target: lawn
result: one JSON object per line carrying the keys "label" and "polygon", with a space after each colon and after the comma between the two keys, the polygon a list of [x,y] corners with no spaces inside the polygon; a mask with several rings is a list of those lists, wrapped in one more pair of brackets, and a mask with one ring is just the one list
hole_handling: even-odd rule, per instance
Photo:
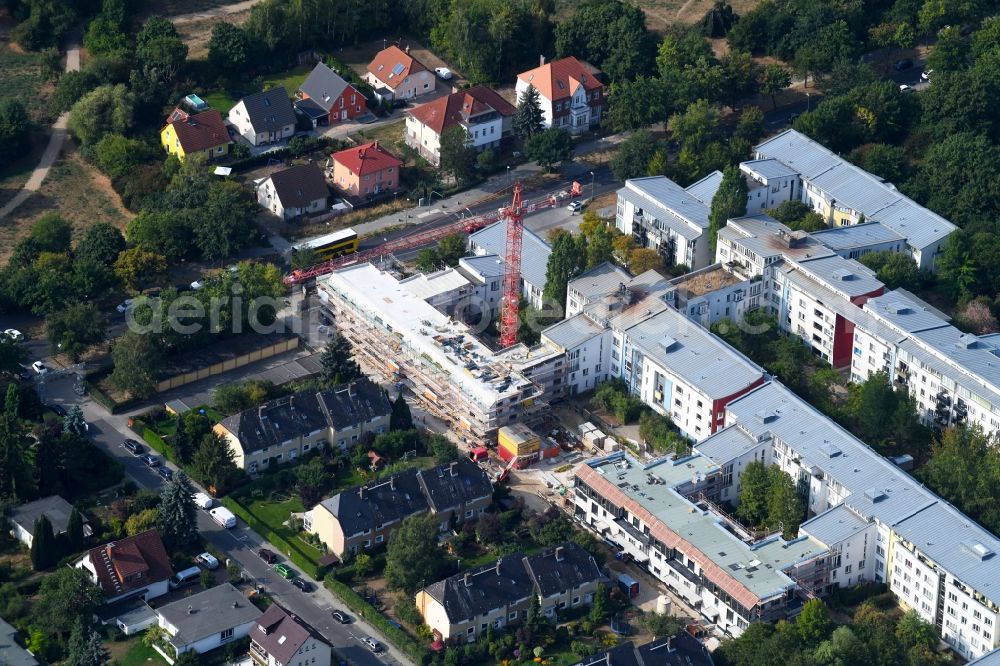
{"label": "lawn", "polygon": [[157,666],[166,664],[165,660],[154,649],[143,644],[141,634],[126,641],[108,643],[107,646],[111,652],[116,664],[120,666]]}
{"label": "lawn", "polygon": [[221,114],[226,115],[237,102],[237,100],[233,99],[225,90],[216,90],[200,96],[209,106],[218,110]]}
{"label": "lawn", "polygon": [[298,89],[312,70],[313,66],[307,65],[296,67],[283,73],[271,75],[264,79],[263,89],[266,90],[280,86],[284,87],[289,96],[293,96]]}
{"label": "lawn", "polygon": [[400,120],[396,122],[360,131],[355,138],[361,143],[376,140],[389,151],[401,159],[404,153],[403,148],[405,145],[405,120]]}
{"label": "lawn", "polygon": [[5,42],[0,45],[0,69],[3,73],[4,84],[0,89],[0,101],[16,99],[24,103],[33,121],[41,125],[51,125],[57,114],[50,104],[51,93],[54,89],[53,81],[49,80],[41,53],[21,52],[17,47]]}

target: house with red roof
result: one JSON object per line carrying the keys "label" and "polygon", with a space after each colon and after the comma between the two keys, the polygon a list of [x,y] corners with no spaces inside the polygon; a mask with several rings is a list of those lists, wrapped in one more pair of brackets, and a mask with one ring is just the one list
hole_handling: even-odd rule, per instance
{"label": "house with red roof", "polygon": [[408,99],[435,92],[435,79],[433,74],[421,63],[409,54],[409,46],[404,50],[392,45],[378,53],[368,67],[363,79],[374,88],[376,93],[380,98],[395,99]]}
{"label": "house with red roof", "polygon": [[336,188],[351,196],[368,196],[397,189],[399,182],[399,175],[403,162],[394,156],[375,141],[337,152],[331,155],[333,166],[332,177]]}
{"label": "house with red roof", "polygon": [[226,154],[232,141],[220,112],[214,108],[194,115],[176,107],[166,120],[166,125],[160,130],[161,144],[168,153],[175,155],[183,161],[187,155],[202,154],[209,160],[220,157]]}
{"label": "house with red roof", "polygon": [[104,593],[106,603],[112,603],[126,598],[141,597],[146,601],[164,595],[169,591],[168,582],[173,573],[170,560],[158,531],[151,529],[129,537],[111,542],[89,550],[74,566],[87,572],[91,579]]}
{"label": "house with red roof", "polygon": [[516,91],[519,100],[524,91],[530,86],[538,90],[546,127],[556,127],[572,133],[579,133],[600,122],[604,108],[604,85],[599,78],[602,72],[572,56],[548,63],[542,58],[539,67],[520,73],[517,80]]}
{"label": "house with red roof", "polygon": [[478,150],[498,147],[501,139],[510,135],[512,117],[516,108],[493,90],[483,85],[477,85],[413,108],[407,113],[405,142],[431,163],[438,166],[440,159],[440,137],[446,131],[457,124],[465,129],[472,146]]}

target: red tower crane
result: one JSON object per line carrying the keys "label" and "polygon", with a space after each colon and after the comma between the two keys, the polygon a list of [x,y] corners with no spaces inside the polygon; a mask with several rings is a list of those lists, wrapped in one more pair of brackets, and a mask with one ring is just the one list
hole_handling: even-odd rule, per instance
{"label": "red tower crane", "polygon": [[520,271],[522,251],[523,223],[522,187],[520,181],[514,185],[511,205],[505,211],[507,225],[505,259],[506,267],[503,282],[500,336],[500,347],[505,349],[517,343],[519,323],[519,310],[521,290],[520,283]]}

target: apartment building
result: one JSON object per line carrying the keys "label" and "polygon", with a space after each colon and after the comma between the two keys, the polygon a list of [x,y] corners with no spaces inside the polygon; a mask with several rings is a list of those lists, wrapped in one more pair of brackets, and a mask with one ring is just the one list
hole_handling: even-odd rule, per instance
{"label": "apartment building", "polygon": [[320,298],[334,313],[344,334],[351,343],[355,353],[365,366],[385,379],[402,383],[411,389],[428,411],[452,424],[455,429],[474,441],[494,441],[498,427],[523,420],[537,410],[536,400],[542,396],[542,387],[524,375],[536,363],[546,363],[546,357],[512,359],[496,353],[476,338],[468,326],[449,317],[415,292],[407,282],[370,264],[359,264],[336,271],[319,283]]}
{"label": "apartment building", "polygon": [[436,582],[418,591],[415,598],[416,605],[436,639],[473,642],[492,628],[498,630],[525,621],[534,596],[538,598],[541,611],[548,617],[555,617],[559,610],[590,604],[599,584],[606,579],[592,556],[575,543],[566,543],[530,556],[518,552],[498,558],[496,562],[483,565]]}
{"label": "apartment building", "polygon": [[516,108],[493,90],[484,85],[477,85],[439,98],[419,106],[407,112],[405,142],[433,165],[440,165],[440,137],[451,128],[459,125],[466,133],[469,145],[477,151],[498,148],[502,138],[510,137],[512,118]]}
{"label": "apartment building", "polygon": [[848,259],[859,259],[865,255],[874,252],[907,252],[906,238],[891,228],[882,224],[866,222],[854,225],[828,229],[810,233],[811,238],[817,241],[838,255]]}
{"label": "apartment building", "polygon": [[302,622],[301,618],[292,615],[276,604],[272,603],[249,632],[250,642],[249,654],[254,666],[331,666],[331,646],[320,636],[316,630]]}
{"label": "apartment building", "polygon": [[[546,274],[548,259],[551,252],[551,246],[535,232],[524,227],[522,236],[521,277],[522,295],[532,307],[540,310],[543,306],[542,297],[546,281]],[[494,255],[502,260],[506,255],[506,220],[486,227],[470,235],[468,241],[470,253],[476,255]]]}
{"label": "apartment building", "polygon": [[716,172],[687,188],[683,188],[664,176],[657,176],[629,179],[617,193],[616,224],[619,231],[633,237],[639,246],[658,250],[667,265],[685,265],[692,269],[698,269],[713,263],[707,236],[711,200],[722,178]]}
{"label": "apartment building", "polygon": [[832,256],[834,252],[805,232],[792,230],[766,214],[756,214],[732,219],[718,232],[715,261],[722,264],[729,271],[746,280],[761,279],[769,266],[784,259],[793,261]]}
{"label": "apartment building", "polygon": [[1000,575],[999,540],[777,382],[770,382],[727,406],[727,427],[711,439],[696,445],[696,453],[718,466],[720,473],[719,499],[738,497],[739,477],[747,462],[756,459],[779,466],[806,488],[808,511],[813,518],[802,524],[799,538],[816,540],[829,550],[822,579],[817,578],[814,589],[818,594],[837,586],[849,586],[865,581],[885,582],[905,608],[911,608],[940,629],[943,639],[966,658],[976,658],[998,647],[997,626],[1000,598],[994,584]]}
{"label": "apartment building", "polygon": [[276,399],[226,418],[213,427],[213,431],[227,442],[237,467],[252,474],[268,468],[273,464],[280,464],[294,460],[326,444],[336,446],[345,452],[367,434],[379,434],[388,430],[391,406],[384,391],[365,377],[328,390],[302,392]]}
{"label": "apartment building", "polygon": [[554,127],[576,134],[587,130],[590,126],[600,124],[604,109],[604,85],[601,80],[602,73],[597,69],[571,56],[547,63],[542,56],[538,67],[518,74],[515,91],[519,101],[527,88],[532,87],[538,91],[545,127]]}
{"label": "apartment building", "polygon": [[439,519],[439,530],[445,531],[457,523],[478,518],[492,502],[492,485],[486,472],[470,460],[464,458],[429,470],[408,470],[377,481],[342,492],[318,504],[304,515],[304,530],[315,533],[332,553],[341,558],[381,544],[410,516],[431,512]]}
{"label": "apartment building", "polygon": [[850,226],[866,222],[875,222],[893,231],[905,240],[905,250],[921,269],[934,271],[936,258],[943,252],[944,242],[956,228],[953,224],[900,193],[895,186],[859,168],[796,130],[790,129],[766,140],[755,147],[754,159],[740,166],[749,184],[748,212],[757,212],[774,207],[784,201],[801,201],[808,204],[833,227]]}

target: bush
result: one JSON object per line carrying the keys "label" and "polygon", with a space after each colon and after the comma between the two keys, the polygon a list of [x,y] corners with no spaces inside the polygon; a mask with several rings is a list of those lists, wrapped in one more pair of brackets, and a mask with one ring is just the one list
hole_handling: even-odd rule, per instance
{"label": "bush", "polygon": [[324,582],[327,588],[335,595],[353,612],[362,617],[378,629],[387,640],[418,664],[427,664],[430,660],[430,653],[401,629],[391,624],[388,619],[363,599],[352,589],[332,576],[327,576]]}

